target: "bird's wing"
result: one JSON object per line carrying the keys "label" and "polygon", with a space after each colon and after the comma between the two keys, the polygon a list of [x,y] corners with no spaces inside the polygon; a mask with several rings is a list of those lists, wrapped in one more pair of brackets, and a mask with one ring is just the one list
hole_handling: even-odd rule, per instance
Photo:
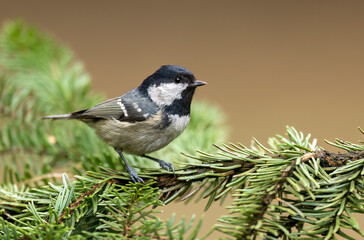
{"label": "bird's wing", "polygon": [[158,110],[156,105],[152,103],[145,98],[135,94],[134,92],[130,92],[125,95],[121,97],[110,99],[98,104],[88,109],[76,112],[72,114],[72,118],[81,119],[117,119],[121,121],[127,121],[132,122],[143,121],[149,118],[153,114],[157,113]]}
{"label": "bird's wing", "polygon": [[108,119],[112,118],[119,119],[123,117],[124,117],[124,113],[118,103],[122,100],[119,96],[118,98],[115,98],[107,100],[96,105],[84,111],[79,117],[82,118],[101,118]]}

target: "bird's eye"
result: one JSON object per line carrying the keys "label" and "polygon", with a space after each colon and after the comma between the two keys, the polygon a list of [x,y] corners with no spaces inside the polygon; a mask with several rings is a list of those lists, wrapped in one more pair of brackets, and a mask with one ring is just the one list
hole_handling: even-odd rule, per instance
{"label": "bird's eye", "polygon": [[176,83],[180,83],[181,82],[181,78],[180,77],[176,77],[175,80]]}

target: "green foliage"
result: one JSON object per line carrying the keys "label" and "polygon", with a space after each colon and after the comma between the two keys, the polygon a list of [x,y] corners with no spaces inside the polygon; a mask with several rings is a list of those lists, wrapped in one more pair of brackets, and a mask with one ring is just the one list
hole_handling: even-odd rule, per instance
{"label": "green foliage", "polygon": [[89,129],[84,125],[73,126],[60,122],[59,125],[40,120],[41,116],[48,114],[52,111],[68,112],[78,107],[82,108],[96,103],[101,97],[89,95],[90,83],[88,76],[84,72],[82,64],[74,60],[72,52],[57,43],[50,37],[39,32],[34,28],[26,25],[20,21],[18,22],[5,24],[0,35],[0,67],[1,71],[0,98],[1,102],[0,111],[2,116],[0,138],[0,148],[4,169],[0,168],[1,173],[4,173],[4,182],[24,182],[38,176],[46,176],[58,165],[63,165],[67,162],[79,162],[80,157],[90,149],[101,151],[100,142],[96,137],[88,138]]}
{"label": "green foliage", "polygon": [[259,236],[268,239],[275,239],[282,237],[293,239],[312,239],[321,238],[330,239],[339,236],[350,239],[345,232],[345,228],[355,231],[364,237],[364,233],[359,228],[358,222],[354,218],[353,213],[364,213],[363,185],[364,181],[364,156],[362,152],[364,146],[338,140],[332,145],[348,150],[353,153],[347,155],[343,154],[341,159],[330,158],[326,151],[317,151],[316,140],[309,142],[309,136],[304,137],[302,133],[297,133],[294,128],[287,128],[288,139],[279,135],[269,140],[270,148],[266,148],[259,143],[261,150],[269,154],[263,154],[255,152],[235,145],[227,146],[224,150],[229,157],[242,158],[252,154],[260,158],[252,160],[256,163],[252,169],[234,177],[232,182],[239,182],[243,187],[234,192],[234,202],[230,209],[229,215],[223,216],[218,220],[223,224],[216,225],[215,229],[237,238],[249,238]]}
{"label": "green foliage", "polygon": [[[133,184],[119,185],[106,180],[95,185],[96,180],[79,176],[79,181],[71,183],[67,175],[63,173],[63,186],[50,185],[18,192],[18,189],[1,189],[2,199],[1,203],[0,232],[1,239],[15,239],[21,237],[29,239],[82,239],[86,238],[99,239],[153,239],[157,238],[180,239],[191,229],[194,217],[187,224],[184,219],[176,224],[173,216],[170,221],[163,221],[154,216],[157,212],[152,208],[163,205],[158,199],[159,189],[151,186],[155,183],[151,181],[145,184]],[[190,234],[189,239],[195,238],[199,225]],[[95,189],[87,194],[81,193],[88,189]]]}
{"label": "green foliage", "polygon": [[[226,134],[221,113],[217,108],[205,103],[194,104],[192,111],[192,121],[183,135],[169,146],[155,155],[180,165],[175,174],[153,167],[154,163],[133,158],[134,165],[142,166],[140,175],[146,183],[131,184],[114,151],[99,140],[91,129],[79,122],[58,121],[54,122],[40,120],[41,116],[72,111],[91,106],[102,99],[90,91],[90,81],[80,62],[74,60],[72,52],[35,28],[20,21],[6,23],[0,33],[0,176],[0,239],[197,239],[202,219],[193,228],[194,219],[176,222],[173,215],[169,221],[159,219],[157,209],[177,199],[184,200],[208,198],[205,211],[217,200],[224,200],[230,192],[235,198],[228,215],[220,217],[212,231],[219,231],[237,239],[254,239],[260,237],[266,239],[335,239],[339,237],[350,239],[353,231],[364,236],[353,213],[364,213],[364,145],[337,140],[328,143],[347,152],[332,153],[317,147],[317,141],[287,126],[287,137],[279,135],[268,140],[269,147],[265,146],[255,139],[250,148],[240,144],[224,144],[215,151],[209,144],[223,141]],[[197,155],[190,155],[198,147]],[[190,158],[184,160],[180,152]],[[69,174],[58,174],[66,170]],[[72,173],[79,174],[69,178]]]}

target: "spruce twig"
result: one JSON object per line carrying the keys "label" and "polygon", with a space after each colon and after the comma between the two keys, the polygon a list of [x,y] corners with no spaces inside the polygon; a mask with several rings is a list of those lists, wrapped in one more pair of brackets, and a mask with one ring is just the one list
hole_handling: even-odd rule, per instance
{"label": "spruce twig", "polygon": [[[86,126],[75,123],[56,123],[39,121],[40,117],[53,111],[68,112],[92,105],[102,99],[89,92],[90,82],[80,62],[74,60],[72,52],[44,34],[20,21],[5,24],[0,34],[0,113],[3,117],[0,123],[0,152],[1,160],[0,171],[3,175],[0,187],[0,239],[79,239],[83,238],[102,239],[128,238],[137,239],[197,239],[202,220],[193,228],[194,216],[188,221],[184,219],[176,223],[174,214],[168,222],[158,219],[158,209],[172,201],[209,198],[204,210],[209,210],[215,200],[223,200],[231,193],[235,202],[227,207],[230,211],[228,215],[220,217],[213,230],[222,232],[237,239],[261,238],[270,239],[336,238],[340,236],[351,240],[350,230],[364,236],[353,213],[364,214],[364,143],[356,144],[337,139],[333,142],[325,141],[334,147],[346,151],[342,153],[331,152],[318,148],[316,139],[310,140],[310,134],[305,135],[291,127],[286,128],[287,137],[279,135],[268,140],[269,146],[265,146],[255,138],[250,148],[240,143],[216,145],[217,149],[210,146],[212,142],[223,142],[225,131],[221,124],[220,112],[213,107],[197,106],[193,108],[193,117],[188,130],[173,144],[159,154],[162,159],[182,159],[178,152],[184,152],[189,158],[180,163],[175,175],[160,169],[153,169],[149,162],[134,159],[136,164],[143,167],[139,175],[145,180],[145,184],[131,184],[128,175],[122,168],[112,149],[107,148]],[[63,173],[60,179],[53,169],[67,165],[67,171],[77,174],[72,181]],[[198,150],[196,155],[189,155],[195,146],[205,151]]]}

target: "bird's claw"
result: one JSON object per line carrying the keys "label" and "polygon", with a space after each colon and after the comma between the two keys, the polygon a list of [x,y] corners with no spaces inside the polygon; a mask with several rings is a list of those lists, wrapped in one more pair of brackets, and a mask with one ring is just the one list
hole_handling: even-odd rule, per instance
{"label": "bird's claw", "polygon": [[135,183],[144,183],[143,179],[138,176],[138,174],[133,170],[135,169],[129,169],[128,172],[132,181]]}
{"label": "bird's claw", "polygon": [[159,160],[159,163],[160,167],[168,171],[172,171],[173,173],[174,175],[175,173],[174,168],[172,164],[164,161],[163,160]]}

